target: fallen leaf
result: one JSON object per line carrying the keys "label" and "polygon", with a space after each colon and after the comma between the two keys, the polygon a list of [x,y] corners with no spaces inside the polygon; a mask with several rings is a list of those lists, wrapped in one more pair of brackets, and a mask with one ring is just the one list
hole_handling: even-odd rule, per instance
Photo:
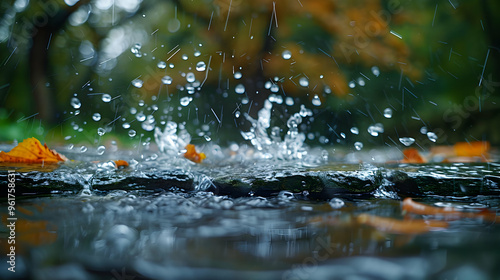
{"label": "fallen leaf", "polygon": [[20,143],[9,152],[0,151],[0,162],[13,163],[38,163],[45,164],[56,163],[61,161],[65,161],[68,159],[63,155],[58,153],[54,150],[49,149],[46,144],[42,145],[38,139],[34,138],[29,138]]}
{"label": "fallen leaf", "polygon": [[456,208],[452,207],[437,207],[424,204],[413,201],[411,198],[404,198],[403,203],[402,209],[407,212],[422,215],[436,215],[443,216],[450,219],[467,218],[480,218],[492,222],[500,222],[497,218],[496,213],[491,211],[487,209],[483,209],[479,212],[464,212]]}
{"label": "fallen leaf", "polygon": [[203,153],[197,153],[194,145],[190,144],[187,144],[185,148],[187,150],[185,154],[184,152],[184,157],[187,159],[196,163],[201,163],[206,157],[207,156]]}
{"label": "fallen leaf", "polygon": [[439,229],[446,228],[449,224],[443,221],[421,220],[399,220],[391,218],[381,217],[368,214],[360,214],[357,218],[358,223],[368,225],[374,227],[379,230],[384,232],[393,233],[414,234],[418,234],[427,232],[433,229]]}
{"label": "fallen leaf", "polygon": [[416,148],[408,148],[404,150],[403,151],[404,159],[400,161],[403,163],[425,163],[427,162],[420,154]]}
{"label": "fallen leaf", "polygon": [[117,168],[124,167],[128,167],[129,165],[129,163],[127,161],[123,160],[115,160],[114,163],[115,163]]}
{"label": "fallen leaf", "polygon": [[459,142],[454,145],[454,147],[455,155],[459,157],[483,157],[487,158],[488,156],[488,152],[490,148],[490,143],[487,141],[474,141],[472,142]]}

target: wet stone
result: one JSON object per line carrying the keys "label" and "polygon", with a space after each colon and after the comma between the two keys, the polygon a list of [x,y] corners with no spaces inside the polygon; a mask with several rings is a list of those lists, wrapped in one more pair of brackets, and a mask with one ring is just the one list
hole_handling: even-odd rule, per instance
{"label": "wet stone", "polygon": [[[429,166],[372,166],[368,168],[357,165],[332,165],[319,168],[300,167],[288,169],[287,167],[262,169],[248,173],[244,167],[223,169],[216,171],[200,167],[189,169],[169,169],[161,170],[144,168],[140,171],[129,169],[120,170],[97,168],[88,168],[82,173],[75,167],[65,166],[50,172],[35,170],[16,173],[16,192],[20,195],[40,195],[80,193],[84,188],[99,193],[106,193],[117,190],[180,191],[186,192],[197,191],[208,191],[218,195],[226,195],[230,197],[260,196],[265,197],[277,196],[281,191],[288,191],[297,194],[305,193],[304,198],[315,200],[329,200],[338,196],[373,196],[380,187],[393,192],[400,197],[436,195],[445,196],[498,195],[500,191],[500,176],[492,175],[463,176],[458,173],[445,174]],[[0,184],[7,184],[7,170],[0,170]]]}

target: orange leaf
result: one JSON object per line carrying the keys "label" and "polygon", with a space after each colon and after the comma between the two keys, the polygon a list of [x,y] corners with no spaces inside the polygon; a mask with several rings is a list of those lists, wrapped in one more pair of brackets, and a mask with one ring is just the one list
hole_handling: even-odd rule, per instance
{"label": "orange leaf", "polygon": [[398,220],[391,218],[380,217],[372,215],[366,214],[361,214],[356,218],[359,223],[368,225],[376,228],[381,231],[386,232],[392,233],[415,234],[424,233],[429,231],[433,229],[442,228],[446,228],[448,225],[448,223],[441,221],[412,220]]}
{"label": "orange leaf", "polygon": [[60,161],[66,161],[67,159],[65,156],[58,153],[54,150],[49,149],[46,144],[42,146],[39,140],[35,138],[29,138],[21,142],[8,153],[1,151],[0,154],[0,162],[21,163],[56,163]]}
{"label": "orange leaf", "polygon": [[403,151],[404,159],[400,161],[403,163],[425,163],[426,161],[420,154],[417,149],[413,148],[408,148],[404,150]]}
{"label": "orange leaf", "polygon": [[201,163],[206,157],[207,156],[203,153],[197,153],[194,145],[190,144],[187,144],[186,147],[185,147],[187,151],[186,152],[184,155],[185,158],[192,161],[196,163]]}
{"label": "orange leaf", "polygon": [[459,142],[454,145],[454,149],[455,153],[456,156],[473,157],[486,157],[488,156],[488,152],[490,148],[490,143],[487,141],[475,141],[473,142]]}
{"label": "orange leaf", "polygon": [[463,212],[455,208],[451,207],[437,207],[426,205],[421,203],[415,202],[410,198],[404,198],[403,203],[402,210],[408,212],[421,215],[437,215],[444,216],[448,218],[481,218],[491,222],[498,222],[500,221],[497,217],[496,213],[484,208],[480,213],[467,212]]}
{"label": "orange leaf", "polygon": [[123,160],[115,160],[114,163],[115,163],[117,168],[122,167],[128,167],[129,165],[127,161]]}

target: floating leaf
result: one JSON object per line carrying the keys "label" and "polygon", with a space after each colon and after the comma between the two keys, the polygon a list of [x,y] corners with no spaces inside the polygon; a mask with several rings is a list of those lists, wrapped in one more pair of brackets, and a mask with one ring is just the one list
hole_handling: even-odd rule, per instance
{"label": "floating leaf", "polygon": [[61,161],[65,161],[68,159],[63,155],[58,153],[54,150],[49,149],[46,144],[42,145],[38,139],[34,138],[29,138],[20,143],[9,152],[0,151],[0,162],[13,163],[39,163],[43,164],[52,163],[56,163]]}
{"label": "floating leaf", "polygon": [[203,153],[197,153],[194,145],[190,144],[189,144],[184,148],[187,150],[185,154],[184,155],[185,158],[196,163],[201,163],[206,157],[207,156]]}
{"label": "floating leaf", "polygon": [[440,229],[448,227],[448,223],[442,221],[422,220],[399,220],[391,218],[381,217],[368,214],[361,214],[357,217],[357,221],[361,224],[369,225],[376,228],[381,231],[391,233],[415,234],[424,233],[434,229]]}

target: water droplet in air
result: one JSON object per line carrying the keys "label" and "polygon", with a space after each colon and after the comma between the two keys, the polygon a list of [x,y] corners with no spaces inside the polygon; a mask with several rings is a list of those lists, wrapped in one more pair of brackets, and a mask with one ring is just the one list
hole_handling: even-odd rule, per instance
{"label": "water droplet in air", "polygon": [[80,152],[83,153],[85,153],[87,151],[87,147],[85,146],[81,146],[80,148]]}
{"label": "water droplet in air", "polygon": [[357,83],[361,86],[365,86],[365,80],[364,79],[360,77],[360,78],[357,79]]}
{"label": "water droplet in air", "polygon": [[192,83],[194,82],[196,78],[194,74],[195,73],[190,72],[186,74],[186,78],[187,82]]}
{"label": "water droplet in air", "polygon": [[165,84],[170,85],[172,82],[172,78],[169,76],[164,76],[161,80],[163,84]]}
{"label": "water droplet in air", "polygon": [[162,61],[160,61],[157,63],[157,67],[160,69],[165,69],[167,65],[166,62]]}
{"label": "water droplet in air", "polygon": [[70,103],[73,108],[77,109],[81,107],[81,103],[79,99],[75,97],[72,98]]}
{"label": "water droplet in air", "polygon": [[349,82],[348,86],[351,88],[355,88],[356,85],[354,81],[350,81],[352,82]]}
{"label": "water droplet in air", "polygon": [[350,130],[352,134],[357,134],[355,135],[359,134],[359,129],[356,127],[352,127]]}
{"label": "water droplet in air", "polygon": [[131,125],[127,122],[126,122],[122,124],[122,126],[125,130],[126,129],[130,128]]}
{"label": "water droplet in air", "polygon": [[197,63],[196,66],[196,70],[199,71],[204,71],[206,70],[206,66],[205,62],[201,61]]}
{"label": "water droplet in air", "polygon": [[242,73],[238,71],[234,73],[234,78],[236,79],[240,79],[242,77]]}
{"label": "water droplet in air", "polygon": [[100,127],[101,128],[98,128],[97,132],[99,136],[103,136],[106,132],[106,130],[105,129]]}
{"label": "water droplet in air", "polygon": [[367,130],[370,135],[375,137],[384,132],[384,128],[382,124],[381,123],[377,123],[373,125],[370,125]]}
{"label": "water droplet in air", "polygon": [[132,48],[131,46],[131,52],[136,55],[139,54],[142,46],[140,43],[136,43]]}
{"label": "water droplet in air", "polygon": [[307,87],[309,84],[309,82],[307,78],[305,77],[301,77],[299,80],[299,84],[303,87]]}
{"label": "water droplet in air", "polygon": [[282,52],[282,55],[283,59],[287,60],[291,58],[292,54],[289,50],[286,50]]}
{"label": "water droplet in air", "polygon": [[132,137],[136,136],[136,131],[132,129],[130,130],[129,130],[128,134],[131,138]]}
{"label": "water droplet in air", "polygon": [[210,136],[205,134],[204,137],[207,142],[210,142],[212,140]]}
{"label": "water droplet in air", "polygon": [[377,66],[373,66],[371,69],[371,70],[374,76],[375,75],[377,78],[380,74],[380,71],[378,67]]}
{"label": "water droplet in air", "polygon": [[428,131],[427,127],[424,126],[420,128],[420,133],[426,135]]}
{"label": "water droplet in air", "polygon": [[101,117],[100,113],[94,113],[92,117],[92,118],[94,121],[98,121],[102,118]]}
{"label": "water droplet in air", "polygon": [[234,114],[236,118],[239,118],[240,116],[240,111],[236,111]]}
{"label": "water droplet in air", "polygon": [[387,108],[385,109],[383,114],[385,118],[390,118],[392,117],[392,113],[393,113],[391,108]]}
{"label": "water droplet in air", "polygon": [[106,148],[104,148],[106,147],[102,145],[98,147],[97,150],[97,154],[100,155],[104,154]]}
{"label": "water droplet in air", "polygon": [[199,51],[195,51],[194,54],[195,57],[199,57],[201,54],[201,52]]}
{"label": "water droplet in air", "polygon": [[141,112],[136,115],[136,119],[140,122],[143,122],[146,118],[145,114],[142,112]]}
{"label": "water droplet in air", "polygon": [[312,100],[312,104],[316,106],[320,106],[321,105],[321,101],[318,95],[315,95]]}
{"label": "water droplet in air", "polygon": [[131,80],[133,81],[131,82],[134,87],[138,88],[142,88],[144,82],[142,80],[138,79],[133,79],[135,80]]}
{"label": "water droplet in air", "polygon": [[361,142],[355,142],[354,145],[355,149],[359,151],[360,150],[363,148],[363,143]]}
{"label": "water droplet in air", "polygon": [[193,100],[192,97],[186,96],[187,97],[183,97],[180,99],[180,103],[182,106],[186,106],[190,104],[189,103]]}
{"label": "water droplet in air", "polygon": [[436,142],[438,138],[438,136],[433,132],[428,132],[426,133],[429,140],[433,142]]}
{"label": "water droplet in air", "polygon": [[235,88],[235,92],[238,94],[242,94],[245,93],[245,88],[243,84],[238,84]]}
{"label": "water droplet in air", "polygon": [[329,201],[329,205],[334,209],[338,209],[344,206],[345,204],[346,203],[342,200],[338,198],[333,198]]}
{"label": "water droplet in air", "polygon": [[412,145],[415,141],[415,139],[410,137],[401,137],[403,138],[399,138],[399,140],[403,145],[408,146]]}
{"label": "water droplet in air", "polygon": [[189,57],[185,54],[183,54],[181,58],[183,59],[181,60],[187,60],[188,58]]}
{"label": "water droplet in air", "polygon": [[106,103],[110,102],[112,98],[111,95],[107,94],[103,94],[102,97],[102,101]]}

